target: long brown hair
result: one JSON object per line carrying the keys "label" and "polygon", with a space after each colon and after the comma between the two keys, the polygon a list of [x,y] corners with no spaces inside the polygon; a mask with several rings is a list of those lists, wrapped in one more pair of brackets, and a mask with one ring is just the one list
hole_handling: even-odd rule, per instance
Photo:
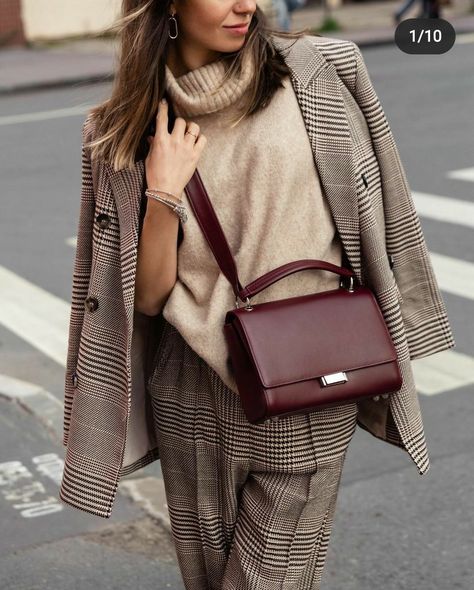
{"label": "long brown hair", "polygon": [[[121,16],[106,31],[118,35],[120,51],[112,91],[109,99],[90,110],[89,115],[94,125],[93,139],[84,145],[90,149],[92,158],[101,159],[112,165],[115,170],[134,167],[137,158],[145,157],[147,128],[156,115],[159,103],[165,92],[165,68],[169,37],[169,15],[168,10],[171,0],[122,0]],[[251,22],[244,46],[237,52],[221,54],[225,64],[226,78],[240,73],[244,57],[248,51],[257,66],[255,76],[248,92],[242,100],[239,119],[249,116],[266,106],[277,89],[282,86],[282,79],[290,73],[287,65],[271,43],[271,35],[297,39],[307,34],[309,30],[305,29],[291,33],[269,28],[265,13],[257,6]]]}

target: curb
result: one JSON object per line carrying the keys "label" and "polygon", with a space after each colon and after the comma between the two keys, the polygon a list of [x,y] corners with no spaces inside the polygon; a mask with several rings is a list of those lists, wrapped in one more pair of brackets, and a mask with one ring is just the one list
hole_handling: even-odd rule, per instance
{"label": "curb", "polygon": [[36,91],[55,89],[65,88],[73,86],[87,85],[91,84],[104,83],[113,81],[114,77],[113,73],[107,72],[107,73],[96,75],[89,75],[73,77],[41,82],[28,83],[15,85],[4,87],[0,87],[0,96],[5,96],[14,95]]}
{"label": "curb", "polygon": [[[115,77],[114,73],[109,70],[96,74],[73,75],[70,77],[60,77],[55,80],[40,80],[33,82],[28,81],[7,86],[0,86],[0,96],[10,96],[23,93],[27,93],[35,91],[56,89],[74,86],[105,83],[113,81]],[[386,45],[394,43],[393,36],[387,37],[383,37],[357,41],[357,44],[361,47],[370,47]]]}
{"label": "curb", "polygon": [[172,537],[172,533],[164,484],[164,480],[153,476],[131,479],[122,479],[119,483],[119,489],[122,494],[128,497],[144,510],[148,514],[157,520]]}
{"label": "curb", "polygon": [[[0,87],[0,96],[8,96],[36,91],[64,88],[75,86],[96,84],[113,82],[115,76],[114,72],[107,70],[102,73],[96,74],[87,74],[42,81],[20,83],[13,85]],[[379,37],[363,38],[358,39],[358,34],[354,32],[353,39],[356,44],[362,48],[370,48],[379,46],[394,45],[394,31],[391,31],[389,35],[385,34]],[[474,32],[474,28],[471,26],[463,27],[462,22],[459,21],[455,23],[456,35],[469,34]],[[343,38],[351,38],[350,34],[346,33]],[[338,37],[337,32],[328,35]]]}
{"label": "curb", "polygon": [[39,420],[53,438],[62,442],[63,404],[52,394],[41,387],[35,384],[2,374],[0,374],[0,396],[16,403]]}
{"label": "curb", "polygon": [[[63,404],[52,394],[41,387],[30,382],[11,377],[0,373],[0,397],[16,403],[26,411],[34,416],[46,429],[53,439],[63,447],[62,442],[63,418]],[[143,509],[143,511],[157,520],[171,536],[171,528],[166,501],[166,496],[163,478],[151,476],[136,477],[132,474],[123,478],[119,482],[119,491]]]}

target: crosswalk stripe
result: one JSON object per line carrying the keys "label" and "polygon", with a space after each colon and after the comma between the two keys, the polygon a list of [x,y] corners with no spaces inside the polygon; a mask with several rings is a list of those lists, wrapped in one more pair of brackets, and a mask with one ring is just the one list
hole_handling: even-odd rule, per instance
{"label": "crosswalk stripe", "polygon": [[474,264],[466,261],[432,252],[430,250],[430,257],[439,286],[442,291],[456,295],[470,300],[474,300]]}
{"label": "crosswalk stripe", "polygon": [[474,43],[474,33],[462,33],[464,34],[460,34],[456,35],[456,44],[461,44]]}
{"label": "crosswalk stripe", "polygon": [[4,267],[0,266],[0,324],[24,340],[60,365],[65,367],[66,361],[68,327],[70,306],[60,298],[37,286]]}
{"label": "crosswalk stripe", "polygon": [[420,192],[412,192],[412,194],[417,212],[420,216],[441,221],[469,227],[474,227],[474,203],[457,199]]}
{"label": "crosswalk stripe", "polygon": [[75,248],[76,248],[77,242],[77,236],[74,236],[67,238],[65,241],[67,245],[72,247]]}
{"label": "crosswalk stripe", "polygon": [[[66,363],[68,324],[70,309],[70,304],[3,267],[0,266],[0,324],[24,340],[63,367]],[[474,357],[452,350],[448,350],[426,358],[414,360],[413,365],[415,381],[421,394],[434,395],[474,383]],[[469,299],[473,299],[474,287],[474,265],[457,259],[430,252],[430,256],[441,289]]]}
{"label": "crosswalk stripe", "polygon": [[446,350],[424,358],[412,360],[412,364],[416,386],[421,394],[428,395],[437,395],[451,390],[474,384],[474,358],[463,353],[452,350]]}
{"label": "crosswalk stripe", "polygon": [[459,180],[464,180],[470,182],[474,182],[474,166],[469,168],[461,169],[448,172],[447,177]]}

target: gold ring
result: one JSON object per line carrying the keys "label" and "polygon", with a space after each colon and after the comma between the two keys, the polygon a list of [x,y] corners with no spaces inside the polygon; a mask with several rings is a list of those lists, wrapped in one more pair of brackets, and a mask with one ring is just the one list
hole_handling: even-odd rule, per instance
{"label": "gold ring", "polygon": [[193,135],[196,139],[198,136],[188,131],[184,134],[190,134]]}

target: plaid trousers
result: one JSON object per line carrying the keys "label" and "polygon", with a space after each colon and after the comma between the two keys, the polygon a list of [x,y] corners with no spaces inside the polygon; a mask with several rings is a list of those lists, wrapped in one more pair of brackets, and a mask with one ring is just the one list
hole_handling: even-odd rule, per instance
{"label": "plaid trousers", "polygon": [[255,425],[248,422],[241,406],[239,396],[225,385],[217,374],[187,343],[176,328],[165,320],[160,342],[147,386],[150,394],[172,533],[179,566],[186,590],[319,590],[346,452],[356,427],[357,404],[353,403],[300,415],[287,416],[277,421]]}

